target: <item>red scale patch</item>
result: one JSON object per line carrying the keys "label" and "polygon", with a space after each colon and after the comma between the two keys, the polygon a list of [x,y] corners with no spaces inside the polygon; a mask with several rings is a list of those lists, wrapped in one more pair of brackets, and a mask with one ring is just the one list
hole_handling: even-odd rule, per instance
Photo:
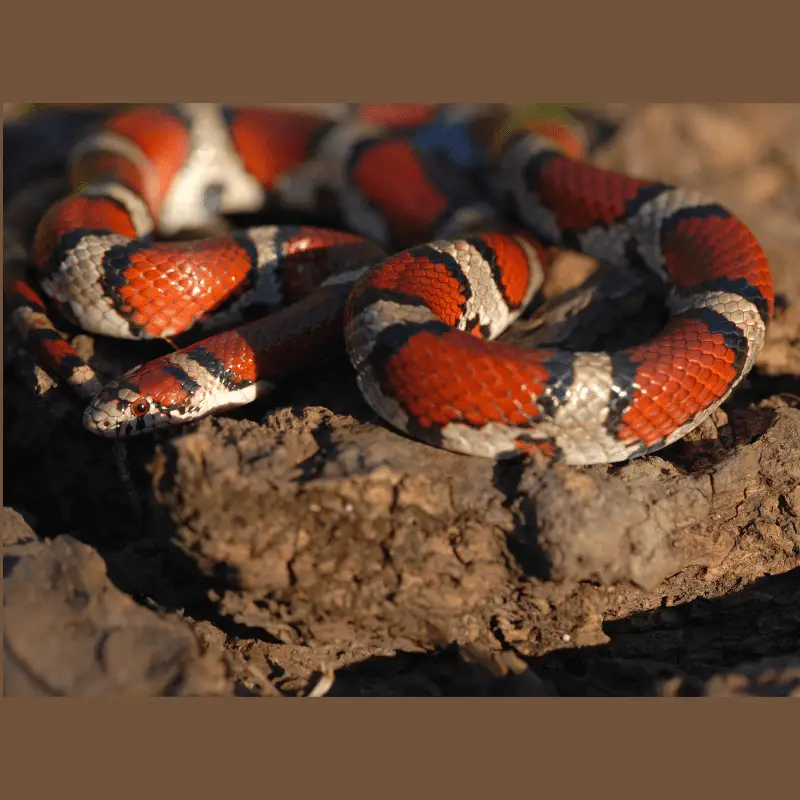
{"label": "red scale patch", "polygon": [[135,237],[135,230],[129,215],[116,204],[106,199],[85,197],[78,195],[70,195],[52,206],[44,215],[37,228],[32,249],[34,262],[38,270],[45,271],[49,268],[52,254],[62,236],[74,230],[83,228],[114,233],[127,237]]}
{"label": "red scale patch", "polygon": [[737,375],[733,365],[737,355],[725,345],[725,337],[719,333],[712,333],[701,320],[687,318],[676,320],[666,326],[662,334],[653,341],[626,351],[633,362],[639,364],[635,378],[637,386],[630,405],[623,417],[618,438],[625,443],[641,439],[648,447],[656,444],[708,406],[723,396]]}
{"label": "red scale patch", "polygon": [[585,231],[598,224],[610,224],[624,213],[628,204],[645,187],[653,184],[649,181],[642,181],[598,168],[592,165],[557,156],[545,166],[541,173],[539,185],[534,188],[544,204],[552,211],[560,228],[576,231]]}
{"label": "red scale patch", "polygon": [[366,104],[359,107],[357,111],[358,118],[363,122],[389,128],[419,125],[429,121],[435,116],[437,110],[436,105],[391,103],[392,104]]}
{"label": "red scale patch", "polygon": [[247,171],[268,191],[274,190],[281,176],[301,165],[307,159],[307,149],[314,133],[326,124],[326,120],[316,116],[290,111],[252,108],[239,111],[234,117],[230,130],[234,143]]}
{"label": "red scale patch", "polygon": [[[480,237],[492,248],[496,257],[496,265],[499,272],[503,295],[513,307],[519,307],[524,300],[530,281],[530,275],[531,267],[528,259],[528,255],[521,245],[511,236],[500,234],[484,234]],[[536,251],[544,256],[544,249],[533,238],[526,235],[524,237]],[[540,258],[543,264],[545,258]]]}
{"label": "red scale patch", "polygon": [[296,235],[282,242],[283,258],[281,266],[281,276],[286,302],[292,303],[308,295],[312,290],[333,273],[381,261],[386,256],[381,249],[357,235],[345,232],[303,226]]}
{"label": "red scale patch", "polygon": [[153,361],[147,364],[138,371],[134,380],[129,381],[134,390],[142,397],[152,397],[157,404],[167,407],[182,405],[190,399],[190,393],[181,383],[179,379],[165,369],[170,364],[168,356]]}
{"label": "red scale patch", "polygon": [[705,281],[723,277],[734,281],[743,278],[750,284],[758,289],[767,302],[770,316],[773,312],[774,298],[771,272],[765,255],[751,231],[740,220],[733,218],[698,218],[682,220],[664,240],[663,251],[669,276],[679,286],[688,288]]}
{"label": "red scale patch", "polygon": [[465,297],[462,284],[448,272],[447,268],[442,264],[432,262],[426,257],[416,256],[407,251],[397,254],[386,261],[375,271],[370,274],[363,286],[381,290],[395,291],[420,299],[441,320],[451,326],[456,326],[463,314],[465,303]]}
{"label": "red scale patch", "polygon": [[522,425],[541,414],[535,399],[544,392],[548,374],[544,361],[552,354],[542,351],[521,351],[506,344],[481,342],[462,332],[454,331],[440,336],[425,332],[414,335],[400,351],[389,359],[385,367],[385,377],[392,390],[392,395],[422,426],[445,425],[450,422],[466,422],[479,425],[489,422]]}
{"label": "red scale patch", "polygon": [[6,289],[6,293],[11,303],[17,305],[35,306],[35,310],[41,313],[46,312],[46,307],[40,295],[28,284],[24,280],[16,279],[11,281]]}
{"label": "red scale patch", "polygon": [[357,163],[353,171],[354,180],[363,194],[381,213],[387,221],[393,239],[399,248],[408,247],[427,239],[437,221],[447,209],[447,199],[430,181],[416,153],[410,143],[403,141],[385,141],[370,147]]}
{"label": "red scale patch", "polygon": [[223,363],[230,374],[237,382],[256,381],[258,376],[255,353],[244,337],[234,330],[227,331],[207,339],[201,343],[205,350],[212,354]]}
{"label": "red scale patch", "polygon": [[157,196],[145,198],[151,208],[157,207],[163,199],[175,174],[182,167],[188,156],[190,148],[190,139],[188,131],[183,123],[165,110],[154,107],[141,107],[118,113],[106,122],[106,129],[129,139],[137,145],[149,158],[158,181]]}
{"label": "red scale patch", "polygon": [[147,249],[134,252],[130,255],[130,265],[124,272],[126,284],[118,291],[125,304],[121,311],[130,315],[135,324],[142,327],[152,337],[169,336],[187,329],[230,296],[247,277],[250,267],[249,255],[230,237],[218,237],[191,243],[158,243]]}
{"label": "red scale patch", "polygon": [[74,356],[78,356],[72,346],[65,339],[42,339],[41,346],[51,360],[54,365],[59,365],[63,358]]}

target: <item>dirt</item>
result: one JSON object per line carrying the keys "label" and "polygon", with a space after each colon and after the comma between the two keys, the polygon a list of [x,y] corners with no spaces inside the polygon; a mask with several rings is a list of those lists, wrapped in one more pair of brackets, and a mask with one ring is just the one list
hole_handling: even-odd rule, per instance
{"label": "dirt", "polygon": [[[753,373],[714,416],[684,440],[651,456],[620,465],[577,468],[525,460],[500,464],[438,451],[389,430],[363,403],[346,362],[285,383],[274,395],[238,412],[152,439],[132,440],[125,451],[126,479],[110,443],[82,431],[80,401],[36,366],[11,329],[5,328],[4,459],[5,693],[14,694],[431,696],[452,695],[797,695],[800,691],[800,269],[800,105],[653,105],[593,106],[582,111],[604,135],[591,158],[604,166],[693,187],[712,196],[745,219],[770,256],[778,297],[775,319]],[[6,124],[5,169],[7,195],[38,175],[62,168],[69,145],[97,112],[55,109]],[[162,347],[103,341],[83,335],[73,340],[107,375],[165,351]],[[584,260],[566,255],[547,289],[551,296],[572,287],[590,272]],[[522,322],[508,341],[536,342],[536,330]]]}

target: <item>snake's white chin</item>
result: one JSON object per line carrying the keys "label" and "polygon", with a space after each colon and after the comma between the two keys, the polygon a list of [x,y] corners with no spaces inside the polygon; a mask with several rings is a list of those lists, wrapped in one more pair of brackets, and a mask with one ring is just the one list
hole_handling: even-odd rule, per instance
{"label": "snake's white chin", "polygon": [[112,424],[108,415],[90,404],[84,411],[82,419],[83,427],[92,433],[106,437],[115,437],[119,435],[118,426]]}
{"label": "snake's white chin", "polygon": [[117,438],[135,435],[140,432],[135,430],[135,422],[123,421],[112,421],[111,417],[100,409],[90,406],[85,409],[83,416],[83,424],[84,428],[94,434],[107,438]]}

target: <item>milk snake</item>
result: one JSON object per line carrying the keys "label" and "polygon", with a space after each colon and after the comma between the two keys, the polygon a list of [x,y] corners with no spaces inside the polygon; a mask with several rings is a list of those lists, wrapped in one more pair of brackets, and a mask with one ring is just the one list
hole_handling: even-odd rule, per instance
{"label": "milk snake", "polygon": [[[773,311],[772,279],[766,257],[749,228],[719,205],[692,191],[607,171],[585,161],[570,127],[535,119],[515,127],[498,107],[424,106],[361,106],[336,119],[275,107],[239,108],[191,105],[123,108],[77,146],[71,159],[71,193],[51,206],[38,224],[29,253],[39,285],[63,314],[89,332],[128,339],[169,338],[188,330],[212,333],[194,344],[138,367],[104,387],[56,329],[36,288],[23,278],[5,282],[15,324],[53,367],[89,402],[84,427],[103,436],[125,437],[250,402],[286,374],[347,353],[367,404],[391,426],[432,445],[475,456],[503,458],[534,451],[576,465],[617,462],[652,452],[680,439],[719,406],[754,365]],[[525,350],[495,340],[537,295],[555,251],[574,249],[607,264],[648,269],[667,284],[668,323],[654,338],[614,352],[574,352],[556,348]],[[221,214],[273,209],[301,213],[322,211],[337,221],[335,226],[264,225],[189,241],[162,241],[186,228],[202,230]],[[6,258],[22,253],[21,237],[6,224]]]}

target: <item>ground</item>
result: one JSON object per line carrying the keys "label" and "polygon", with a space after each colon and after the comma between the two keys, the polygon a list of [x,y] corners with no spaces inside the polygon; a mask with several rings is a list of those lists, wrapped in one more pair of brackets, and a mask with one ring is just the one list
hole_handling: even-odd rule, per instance
{"label": "ground", "polygon": [[[175,435],[133,441],[127,449],[127,486],[108,441],[90,436],[80,426],[81,403],[36,366],[12,330],[5,326],[4,459],[5,693],[20,695],[136,694],[141,695],[692,695],[800,693],[800,262],[800,105],[650,105],[589,106],[582,111],[603,135],[591,157],[601,165],[698,189],[740,215],[764,245],[772,267],[779,300],[766,344],[751,375],[717,413],[682,442],[629,464],[578,468],[529,460],[498,464],[435,450],[390,430],[365,406],[346,363],[288,382],[276,394],[226,418],[208,419]],[[7,196],[35,175],[62,168],[67,149],[93,112],[72,111],[7,122],[4,171]],[[110,373],[164,351],[157,345],[127,346],[77,335],[73,343]],[[587,262],[566,254],[547,288],[552,296],[587,275]],[[520,324],[508,340],[530,342],[536,326]]]}

